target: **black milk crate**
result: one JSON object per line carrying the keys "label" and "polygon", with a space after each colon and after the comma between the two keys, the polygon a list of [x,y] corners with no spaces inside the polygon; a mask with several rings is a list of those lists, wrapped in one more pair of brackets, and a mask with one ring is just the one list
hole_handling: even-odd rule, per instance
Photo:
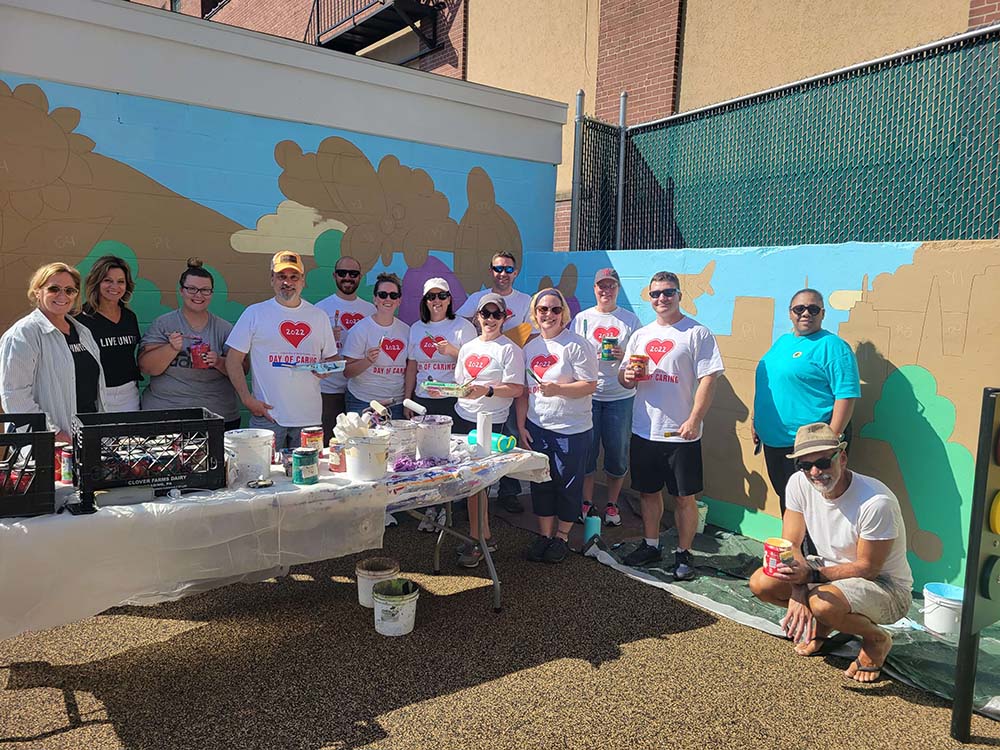
{"label": "black milk crate", "polygon": [[184,488],[217,489],[225,486],[224,419],[204,408],[130,412],[77,414],[73,419],[74,482],[79,487],[82,503],[92,502],[94,491],[119,487]]}
{"label": "black milk crate", "polygon": [[11,414],[0,414],[0,423],[4,431],[0,436],[0,518],[27,517],[55,513],[54,453],[55,445],[55,433],[46,429],[46,419],[44,414]]}

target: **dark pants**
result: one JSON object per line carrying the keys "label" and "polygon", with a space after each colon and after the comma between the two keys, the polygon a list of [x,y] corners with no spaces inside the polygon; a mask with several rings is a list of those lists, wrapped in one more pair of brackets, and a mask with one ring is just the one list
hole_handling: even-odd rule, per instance
{"label": "dark pants", "polygon": [[[521,484],[519,480],[504,476],[499,479],[497,497],[513,496],[518,497],[521,493]],[[515,439],[519,439],[519,434],[517,428],[515,408],[514,404],[512,403],[509,411],[508,418],[503,426],[494,425],[494,431],[500,433],[515,437]]]}
{"label": "dark pants", "polygon": [[336,424],[337,417],[346,411],[345,404],[345,394],[341,393],[337,394],[333,393],[321,393],[322,401],[322,424],[324,435],[324,445],[329,445],[329,441],[333,436],[333,430]]}
{"label": "dark pants", "polygon": [[433,399],[414,396],[412,400],[427,409],[427,415],[450,416],[453,420],[453,425],[459,418],[455,410],[456,398],[443,398]]}
{"label": "dark pants", "polygon": [[532,440],[532,449],[549,457],[551,479],[546,482],[531,484],[531,492],[533,511],[537,516],[545,517],[557,516],[561,522],[572,523],[580,514],[582,503],[582,488],[591,437],[590,431],[571,435],[565,435],[545,429],[529,421],[525,424]]}

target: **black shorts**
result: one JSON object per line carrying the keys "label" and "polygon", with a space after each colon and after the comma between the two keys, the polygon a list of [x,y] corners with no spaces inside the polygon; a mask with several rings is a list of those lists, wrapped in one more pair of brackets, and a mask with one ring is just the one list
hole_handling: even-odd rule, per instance
{"label": "black shorts", "polygon": [[668,442],[654,441],[632,434],[630,445],[631,488],[641,493],[651,494],[661,491],[665,485],[668,492],[675,496],[689,496],[699,494],[703,489],[703,471],[701,445],[700,440],[691,442]]}

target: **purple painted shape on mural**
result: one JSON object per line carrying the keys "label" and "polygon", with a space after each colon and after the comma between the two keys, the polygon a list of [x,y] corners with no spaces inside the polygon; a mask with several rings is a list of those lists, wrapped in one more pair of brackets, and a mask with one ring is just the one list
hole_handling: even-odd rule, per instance
{"label": "purple painted shape on mural", "polygon": [[399,319],[409,325],[419,320],[419,303],[423,290],[423,286],[426,280],[436,277],[442,278],[448,283],[452,296],[452,309],[457,311],[465,301],[467,296],[460,282],[450,269],[440,259],[429,257],[421,267],[408,269],[403,278],[403,284],[406,291],[398,313]]}

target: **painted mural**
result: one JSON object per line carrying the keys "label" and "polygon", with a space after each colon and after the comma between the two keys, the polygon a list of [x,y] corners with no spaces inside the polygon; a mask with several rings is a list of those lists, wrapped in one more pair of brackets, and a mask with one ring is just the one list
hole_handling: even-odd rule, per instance
{"label": "painted mural", "polygon": [[[333,293],[332,268],[344,253],[359,258],[370,283],[383,268],[404,275],[404,289],[419,289],[426,277],[442,276],[455,283],[456,303],[488,281],[486,267],[494,251],[505,248],[525,257],[517,286],[524,291],[559,285],[574,312],[593,303],[591,280],[596,269],[613,264],[624,280],[620,301],[647,322],[653,318],[645,286],[655,270],[672,270],[681,276],[684,311],[715,331],[727,365],[705,431],[706,489],[713,523],[759,538],[778,532],[777,499],[769,491],[762,456],[753,456],[750,426],[755,366],[776,338],[788,330],[787,300],[799,287],[814,286],[827,295],[826,327],[849,341],[859,357],[863,396],[853,418],[852,467],[886,481],[902,502],[916,584],[932,580],[962,582],[981,391],[1000,365],[1000,333],[991,313],[1000,288],[1000,242],[908,243],[564,254],[551,252],[555,167],[39,81],[0,74],[0,327],[26,312],[25,283],[35,266],[56,258],[76,263],[85,273],[94,259],[109,252],[124,256],[138,273],[133,305],[143,324],[176,305],[176,280],[188,256],[204,257],[217,279],[212,311],[234,321],[247,304],[269,297],[267,258],[281,248],[296,249],[308,258],[306,298],[315,301]],[[418,294],[405,294],[400,316],[408,323],[416,318]]]}

